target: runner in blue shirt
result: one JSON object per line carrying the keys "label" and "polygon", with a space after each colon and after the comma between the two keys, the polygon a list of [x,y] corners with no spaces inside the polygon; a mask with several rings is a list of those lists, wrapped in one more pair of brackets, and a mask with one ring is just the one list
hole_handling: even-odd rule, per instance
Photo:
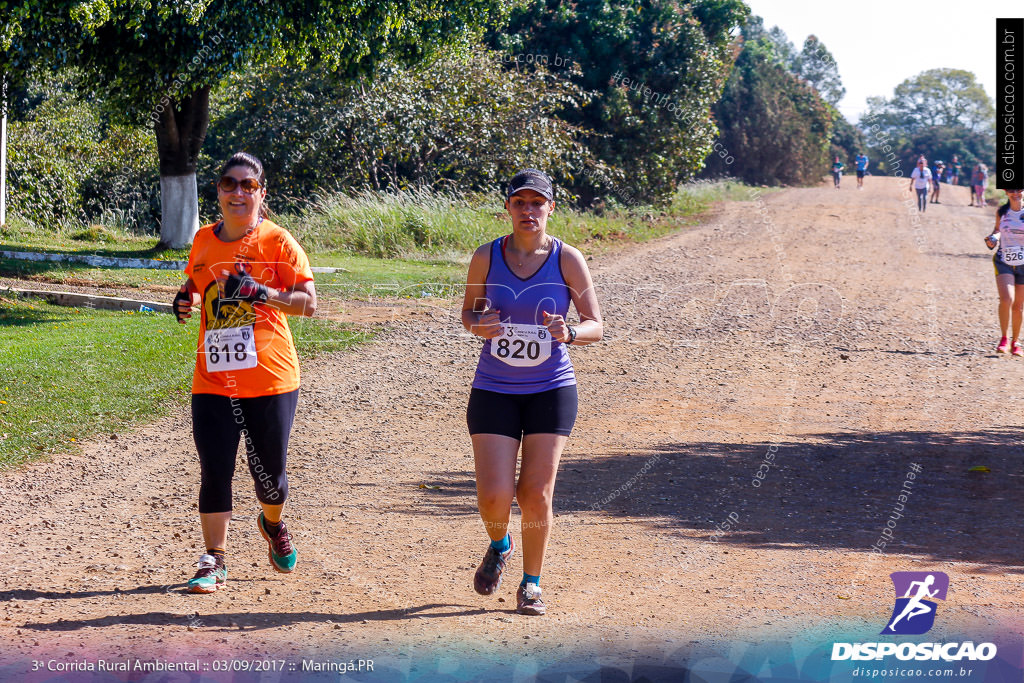
{"label": "runner in blue shirt", "polygon": [[[580,251],[547,234],[548,219],[554,209],[554,189],[548,176],[535,168],[518,172],[507,186],[505,207],[512,219],[512,233],[478,248],[470,263],[462,312],[463,327],[484,340],[469,398],[467,421],[474,451],[478,508],[491,543],[474,577],[474,590],[483,595],[492,595],[501,585],[502,574],[515,546],[508,528],[513,498],[522,512],[523,579],[517,592],[517,612],[534,616],[545,613],[539,579],[553,520],[552,495],[560,456],[576,419],[577,408],[576,378],[567,348],[597,342],[603,337],[603,325],[596,295],[587,264]],[[581,318],[578,326],[569,326],[565,319],[571,302]],[[522,452],[518,482],[515,473],[520,447]]]}
{"label": "runner in blue shirt", "polygon": [[858,190],[863,189],[863,179],[866,173],[869,161],[868,157],[861,152],[858,152],[855,158],[855,164],[857,179],[857,186]]}

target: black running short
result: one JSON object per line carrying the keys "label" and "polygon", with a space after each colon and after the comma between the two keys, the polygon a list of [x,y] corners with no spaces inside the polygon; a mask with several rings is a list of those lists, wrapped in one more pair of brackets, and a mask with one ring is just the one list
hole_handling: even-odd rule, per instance
{"label": "black running short", "polygon": [[865,171],[863,170],[857,170],[856,172],[856,176],[858,179],[862,179],[865,175]]}
{"label": "black running short", "polygon": [[201,466],[201,480],[199,496],[199,513],[227,512],[232,510],[232,481],[239,441],[244,439],[247,461],[254,482],[258,501],[272,505],[284,504],[288,494],[288,484],[285,469],[289,438],[297,406],[298,389],[288,393],[252,398],[238,398],[209,394],[193,394],[192,399],[193,434]]}
{"label": "black running short", "polygon": [[578,405],[577,385],[576,384],[542,392],[529,394],[506,394],[475,388],[471,390],[467,411],[467,421],[470,434],[497,434],[520,440],[527,434],[556,434],[568,436],[571,432],[577,415]]}
{"label": "black running short", "polygon": [[1024,285],[1024,266],[1011,266],[1004,263],[999,257],[998,252],[993,257],[993,262],[996,276],[1003,275],[1014,275],[1014,285]]}

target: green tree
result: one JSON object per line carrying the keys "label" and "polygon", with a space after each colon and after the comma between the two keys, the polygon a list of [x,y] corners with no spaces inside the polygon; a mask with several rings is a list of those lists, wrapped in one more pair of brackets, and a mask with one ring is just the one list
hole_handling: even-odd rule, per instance
{"label": "green tree", "polygon": [[892,99],[878,97],[868,98],[869,109],[865,118],[889,132],[912,135],[925,128],[940,126],[974,132],[990,131],[994,129],[994,105],[972,72],[954,69],[931,69],[904,81],[896,87]]}
{"label": "green tree", "polygon": [[[211,90],[228,76],[252,64],[320,65],[346,79],[371,74],[387,56],[409,64],[448,48],[500,14],[500,0],[474,0],[442,6],[432,2],[366,3],[358,1],[296,0],[264,3],[225,1],[154,3],[149,0],[92,0],[60,3],[56,35],[70,36],[60,50],[45,48],[50,57],[62,56],[81,65],[88,86],[105,95],[105,101],[128,121],[151,120],[155,131],[160,170],[163,211],[161,242],[176,248],[188,244],[199,224],[195,171],[208,126]],[[37,24],[20,32],[24,45],[46,38]],[[23,2],[14,4],[19,18],[43,2]]]}
{"label": "green tree", "polygon": [[[739,0],[698,0],[682,3],[671,0],[588,0],[582,3],[565,0],[528,0],[513,9],[508,24],[487,37],[491,46],[528,59],[542,57],[552,66],[560,60],[580,65],[579,74],[564,74],[582,89],[596,94],[589,107],[560,111],[559,116],[572,124],[595,132],[586,142],[594,161],[611,169],[610,182],[627,186],[638,200],[661,200],[673,193],[678,182],[697,174],[717,134],[709,110],[718,98],[732,62],[730,32],[744,20],[750,10]],[[609,189],[597,183],[597,175],[580,173],[569,182],[585,204]],[[512,68],[523,69],[522,60],[512,63]]]}
{"label": "green tree", "polygon": [[764,37],[751,41],[745,41],[720,100],[715,104],[714,114],[722,133],[720,144],[728,155],[714,154],[708,157],[705,174],[711,176],[729,174],[754,184],[805,184],[818,180],[828,165],[829,142],[832,132],[834,111],[810,85],[790,72],[781,62],[773,40]]}
{"label": "green tree", "polygon": [[913,168],[917,156],[924,154],[929,160],[942,159],[947,162],[956,153],[965,165],[981,162],[991,164],[995,155],[994,104],[971,72],[952,69],[932,69],[906,80],[895,88],[893,98],[873,97],[868,99],[868,111],[859,122],[868,144],[877,151],[873,156],[879,160],[878,171],[891,174]]}
{"label": "green tree", "polygon": [[814,35],[810,35],[805,40],[802,51],[793,57],[791,63],[791,72],[807,81],[830,104],[835,107],[845,94],[845,89],[842,85],[837,65],[831,53]]}
{"label": "green tree", "polygon": [[[60,34],[52,30],[61,13],[54,10],[54,3],[36,1],[14,2],[0,1],[0,93],[0,119],[5,139],[7,131],[7,121],[10,100],[22,94],[33,66],[41,62],[52,61],[52,56],[59,53],[63,46]],[[6,163],[0,171],[0,224],[6,219]],[[0,153],[6,161],[7,152],[6,139]]]}
{"label": "green tree", "polygon": [[[775,26],[767,32],[767,36],[773,45],[776,53],[783,64],[791,69],[797,58],[798,54],[793,44],[788,38],[783,30],[779,26]],[[754,40],[758,37],[751,34],[748,27],[744,27],[744,40]],[[756,18],[760,21],[760,16]]]}
{"label": "green tree", "polygon": [[854,125],[848,122],[837,110],[832,109],[833,130],[830,142],[829,157],[839,156],[845,164],[850,165],[858,152],[866,152],[868,148],[862,131]]}
{"label": "green tree", "polygon": [[798,55],[793,44],[783,30],[779,26],[774,26],[769,30],[764,27],[763,18],[757,15],[749,15],[742,27],[742,39],[744,43],[753,43],[759,41],[765,42],[771,49],[777,62],[788,69],[792,69]]}
{"label": "green tree", "polygon": [[[797,52],[783,30],[776,26],[766,31],[762,17],[751,15],[742,27],[742,51],[753,50],[743,61],[744,74],[734,69],[721,100],[714,109],[718,122],[723,128],[723,136],[709,160],[704,175],[736,173],[748,178],[763,177],[757,169],[747,169],[745,158],[735,167],[730,159],[747,156],[730,152],[737,149],[737,138],[745,137],[738,131],[732,129],[727,136],[724,125],[734,126],[738,120],[745,119],[749,125],[780,125],[787,133],[807,142],[804,133],[797,132],[804,125],[810,130],[822,130],[820,104],[807,99],[807,94],[780,72],[785,71],[807,84],[825,103],[828,119],[832,122],[830,139],[825,147],[828,154],[826,164],[835,156],[851,161],[857,150],[864,148],[861,132],[845,120],[835,106],[845,93],[834,57],[813,34],[805,40],[802,51]],[[798,157],[798,164],[805,165],[804,170],[796,168],[786,170],[787,181],[777,178],[770,182],[813,182],[820,173],[818,151]],[[735,90],[739,79],[760,85],[764,80],[777,81],[778,93],[767,90],[747,94],[750,113],[736,110],[736,101],[742,95]],[[785,111],[791,111],[797,120],[776,120]],[[756,144],[771,146],[770,140],[757,140]],[[769,136],[773,134],[765,127],[760,134]],[[818,150],[815,142],[809,149]]]}
{"label": "green tree", "polygon": [[0,0],[0,66],[0,77],[12,88],[24,87],[28,82],[29,74],[35,69],[55,60],[66,60],[72,40],[68,32],[67,13],[71,3],[42,0],[23,0],[16,2]]}
{"label": "green tree", "polygon": [[55,73],[35,72],[25,86],[18,89],[9,134],[10,146],[9,165],[11,209],[18,216],[42,226],[69,225],[95,220],[140,232],[158,229],[160,204],[157,192],[156,152],[152,131],[142,126],[128,126],[112,123],[100,102],[81,94],[76,69]]}

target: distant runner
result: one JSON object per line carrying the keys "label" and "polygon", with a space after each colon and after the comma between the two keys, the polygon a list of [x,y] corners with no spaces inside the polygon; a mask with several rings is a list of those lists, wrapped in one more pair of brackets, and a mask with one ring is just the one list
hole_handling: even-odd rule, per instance
{"label": "distant runner", "polygon": [[958,185],[961,172],[961,163],[959,160],[958,155],[954,154],[950,163],[949,176],[949,183],[954,186]]}
{"label": "distant runner", "polygon": [[926,158],[922,157],[917,161],[917,166],[912,172],[909,188],[914,190],[917,195],[917,205],[920,212],[925,211],[928,197],[929,184],[931,181],[931,173],[927,166]]}
{"label": "distant runner", "polygon": [[[507,187],[505,207],[512,219],[512,232],[478,248],[470,263],[461,318],[465,328],[484,340],[468,403],[467,420],[474,451],[479,512],[491,542],[474,576],[474,590],[488,596],[498,589],[515,544],[508,530],[512,500],[516,499],[522,514],[523,578],[517,591],[517,612],[529,615],[543,615],[547,609],[541,598],[540,576],[553,520],[552,499],[560,456],[577,417],[577,382],[567,347],[595,343],[603,337],[603,326],[596,295],[587,264],[580,251],[547,234],[548,219],[555,207],[553,186],[545,172],[527,168],[514,176]],[[570,302],[575,306],[581,321],[575,328],[565,322]],[[518,482],[515,470],[521,446],[522,454]]]}
{"label": "distant runner", "polygon": [[940,193],[940,184],[944,169],[944,163],[941,161],[936,161],[932,179],[933,192],[931,198],[930,203],[940,203],[938,200]]}
{"label": "distant runner", "polygon": [[236,153],[225,163],[216,187],[223,219],[197,231],[185,272],[189,277],[173,301],[178,321],[184,323],[194,306],[201,305],[199,340],[192,390],[193,433],[201,469],[198,507],[206,551],[200,557],[196,574],[186,586],[192,593],[211,593],[224,586],[227,576],[225,559],[229,521],[232,515],[232,481],[239,442],[244,441],[247,462],[261,509],[257,519],[258,530],[267,542],[269,560],[276,571],[288,573],[294,570],[297,555],[281,515],[289,492],[285,468],[288,443],[298,399],[299,366],[286,315],[312,315],[316,308],[316,295],[309,263],[303,250],[287,231],[263,217],[266,185],[262,163],[250,154]]}
{"label": "distant runner", "polygon": [[831,171],[833,176],[835,189],[840,189],[840,182],[844,165],[838,156],[836,156],[832,165]]}
{"label": "distant runner", "polygon": [[855,158],[855,165],[857,180],[857,186],[858,190],[863,189],[863,180],[866,173],[869,162],[869,158],[862,152],[858,152]]}
{"label": "distant runner", "polygon": [[985,192],[988,180],[988,170],[986,165],[982,163],[978,163],[975,167],[972,177],[972,184],[974,188],[974,196],[977,202],[977,206],[982,207],[988,206],[985,200]]}
{"label": "distant runner", "polygon": [[[1024,252],[1024,214],[1021,189],[1006,190],[1008,201],[998,208],[994,230],[986,238],[986,245],[991,249],[999,246],[993,258],[999,300],[998,313],[1002,336],[997,347],[997,353],[1005,353],[1009,350],[1016,357],[1024,354],[1018,342],[1024,316]],[[1007,335],[1012,313],[1012,337],[1008,339]]]}

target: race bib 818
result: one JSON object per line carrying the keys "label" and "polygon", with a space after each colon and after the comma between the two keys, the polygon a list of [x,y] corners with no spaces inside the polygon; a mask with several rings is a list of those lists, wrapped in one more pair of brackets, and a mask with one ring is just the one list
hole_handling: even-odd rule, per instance
{"label": "race bib 818", "polygon": [[216,329],[205,333],[204,342],[204,352],[206,356],[206,366],[208,372],[221,372],[235,370],[249,369],[257,366],[258,361],[256,352],[253,325],[240,327]]}

